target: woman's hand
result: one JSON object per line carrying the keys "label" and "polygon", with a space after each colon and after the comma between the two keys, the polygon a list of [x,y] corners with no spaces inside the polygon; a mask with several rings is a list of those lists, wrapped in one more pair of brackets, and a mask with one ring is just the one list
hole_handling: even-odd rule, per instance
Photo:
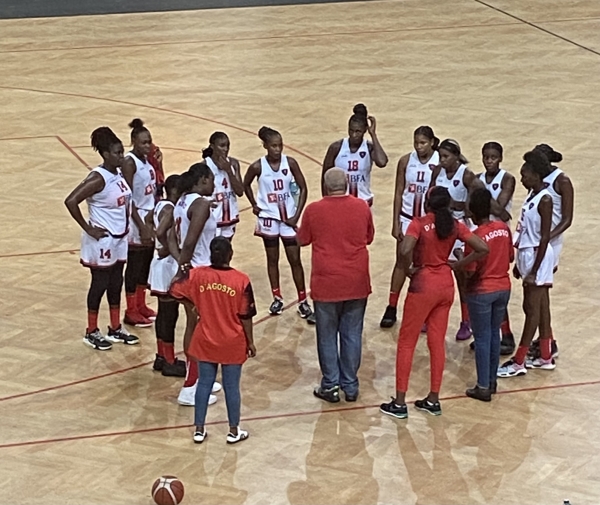
{"label": "woman's hand", "polygon": [[250,358],[254,358],[256,355],[256,348],[254,344],[255,343],[247,344],[247,356]]}
{"label": "woman's hand", "polygon": [[89,229],[86,229],[86,233],[97,241],[104,237],[108,236],[108,231],[104,229],[99,227],[94,226],[90,226]]}

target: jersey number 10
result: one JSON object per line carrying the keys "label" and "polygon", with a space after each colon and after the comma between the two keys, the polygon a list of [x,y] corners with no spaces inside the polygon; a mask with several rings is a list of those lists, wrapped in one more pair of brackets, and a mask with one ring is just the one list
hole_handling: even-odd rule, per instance
{"label": "jersey number 10", "polygon": [[273,180],[274,190],[276,191],[280,191],[284,189],[284,184],[282,179],[275,179]]}

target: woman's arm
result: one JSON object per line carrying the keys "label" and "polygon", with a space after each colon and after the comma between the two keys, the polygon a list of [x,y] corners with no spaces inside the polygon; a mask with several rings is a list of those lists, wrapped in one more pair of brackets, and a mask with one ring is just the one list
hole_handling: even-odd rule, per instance
{"label": "woman's arm", "polygon": [[188,216],[190,219],[190,223],[187,234],[182,247],[179,259],[179,265],[185,265],[191,262],[195,248],[205,224],[209,217],[211,211],[210,208],[211,204],[206,198],[197,198],[188,210]]}
{"label": "woman's arm", "polygon": [[[140,232],[140,238],[142,242],[146,244],[152,240],[152,234],[149,228],[139,215],[138,210],[132,199],[131,210],[131,218],[138,228]],[[133,191],[133,180],[137,169],[136,168],[135,162],[130,156],[125,157],[121,168],[122,174],[131,190]]]}
{"label": "woman's arm", "polygon": [[555,228],[551,231],[550,238],[551,240],[558,236],[568,229],[572,225],[574,209],[574,189],[571,181],[563,172],[556,180],[554,184],[558,186],[557,191],[561,196],[561,220]]}
{"label": "woman's arm", "polygon": [[321,181],[321,192],[322,196],[326,196],[326,190],[324,182],[324,174],[331,168],[335,167],[335,161],[340,151],[342,144],[343,140],[338,140],[330,145],[325,156],[322,166]]}
{"label": "woman's arm", "polygon": [[258,216],[260,210],[257,205],[252,188],[252,184],[255,178],[260,177],[261,169],[260,160],[258,160],[249,166],[247,170],[243,180],[244,192],[252,207],[254,214]]}
{"label": "woman's arm", "polygon": [[400,158],[397,165],[393,206],[392,236],[398,240],[402,240],[403,238],[402,228],[400,224],[400,214],[402,207],[404,189],[405,189],[406,170],[410,154],[406,154]]}
{"label": "woman's arm", "polygon": [[173,207],[170,205],[166,205],[161,211],[158,217],[159,224],[155,231],[156,237],[159,242],[163,247],[165,251],[169,251],[168,232],[173,226]]}
{"label": "woman's arm", "polygon": [[294,158],[288,157],[288,162],[293,176],[300,190],[300,193],[296,212],[293,217],[289,218],[286,222],[287,226],[296,227],[307,200],[308,188],[303,174],[297,162]]}
{"label": "woman's arm", "polygon": [[372,141],[370,148],[371,153],[371,157],[376,166],[382,168],[386,166],[388,162],[388,157],[380,143],[376,133],[376,120],[374,116],[369,116],[367,119],[368,127],[368,131],[371,137]]}
{"label": "woman's arm", "polygon": [[101,228],[90,225],[83,216],[80,209],[79,204],[86,199],[103,190],[105,185],[103,177],[96,172],[91,172],[66,198],[64,202],[70,214],[73,218],[86,233],[97,240],[108,235],[107,231]]}

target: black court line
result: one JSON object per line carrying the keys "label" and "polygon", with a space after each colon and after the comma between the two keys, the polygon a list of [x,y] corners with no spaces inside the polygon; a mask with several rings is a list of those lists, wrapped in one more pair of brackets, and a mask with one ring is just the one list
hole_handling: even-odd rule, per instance
{"label": "black court line", "polygon": [[[473,0],[476,2],[498,12],[521,22],[547,34],[564,41],[579,48],[587,51],[600,57],[600,52],[560,35],[553,32],[536,24],[519,17],[504,10],[489,4],[481,0]],[[551,21],[547,21],[550,23]]]}

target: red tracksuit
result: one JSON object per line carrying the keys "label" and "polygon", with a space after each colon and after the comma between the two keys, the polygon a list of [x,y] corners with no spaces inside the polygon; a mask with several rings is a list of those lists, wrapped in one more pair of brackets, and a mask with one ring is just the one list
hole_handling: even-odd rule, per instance
{"label": "red tracksuit", "polygon": [[431,391],[437,394],[440,390],[445,362],[445,339],[448,323],[449,312],[454,299],[454,280],[448,260],[457,240],[465,242],[473,235],[463,223],[456,222],[454,231],[448,238],[441,240],[435,235],[435,214],[429,213],[422,217],[413,218],[405,235],[416,238],[417,242],[413,254],[413,266],[419,269],[412,277],[405,302],[397,349],[396,378],[396,390],[403,392],[407,392],[414,352],[423,324],[427,321],[427,336],[431,365]]}

